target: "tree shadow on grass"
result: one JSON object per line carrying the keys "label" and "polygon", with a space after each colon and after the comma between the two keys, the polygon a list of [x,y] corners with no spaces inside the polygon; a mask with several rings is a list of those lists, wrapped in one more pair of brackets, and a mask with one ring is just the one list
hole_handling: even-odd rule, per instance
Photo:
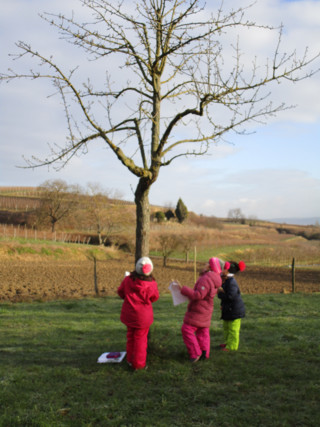
{"label": "tree shadow on grass", "polygon": [[48,337],[48,332],[31,337],[31,339],[24,337],[14,344],[2,345],[0,348],[1,361],[2,367],[6,366],[9,368],[19,366],[27,368],[33,366],[44,366],[57,367],[61,366],[76,367],[81,367],[90,364],[96,364],[98,358],[103,352],[110,351],[123,351],[125,348],[125,333],[124,329],[120,327],[113,327],[111,331],[90,331],[83,333],[74,333],[63,328],[56,328]]}

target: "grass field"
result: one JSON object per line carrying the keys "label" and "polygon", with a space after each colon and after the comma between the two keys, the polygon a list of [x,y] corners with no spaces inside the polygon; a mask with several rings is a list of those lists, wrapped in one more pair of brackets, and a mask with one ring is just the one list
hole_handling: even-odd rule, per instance
{"label": "grass field", "polygon": [[320,394],[319,332],[320,328],[320,294],[296,294],[286,295],[244,295],[248,316],[243,320],[239,352],[225,354],[216,348],[222,340],[222,329],[217,300],[211,328],[212,347],[210,360],[193,365],[189,363],[181,336],[180,329],[186,306],[173,307],[170,295],[164,295],[154,305],[155,321],[152,327],[148,358],[148,371],[131,372],[125,361],[120,364],[97,364],[98,355],[106,351],[125,350],[125,327],[119,321],[121,301],[115,297],[66,301],[0,304],[0,426],[224,426],[315,426],[320,418],[319,400]]}

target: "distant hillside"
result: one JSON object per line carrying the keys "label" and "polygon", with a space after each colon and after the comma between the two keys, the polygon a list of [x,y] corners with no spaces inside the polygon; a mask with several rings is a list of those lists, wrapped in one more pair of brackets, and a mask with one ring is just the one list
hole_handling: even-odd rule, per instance
{"label": "distant hillside", "polygon": [[319,225],[320,223],[320,217],[311,217],[309,218],[278,218],[270,219],[271,222],[282,224],[301,225]]}
{"label": "distant hillside", "polygon": [[[20,211],[27,212],[38,208],[41,195],[41,193],[38,187],[6,186],[0,187],[0,211],[13,211],[17,212]],[[262,220],[262,224],[267,221],[278,224],[282,224],[302,226],[312,226],[320,224],[320,217],[311,217],[309,218],[278,218]],[[196,219],[196,223],[205,222],[201,225],[209,225],[205,224],[206,220],[210,222],[222,221],[223,222],[230,222],[230,220],[223,218],[207,217],[204,215],[198,215],[189,211],[189,218]],[[134,209],[134,202],[120,199],[116,199],[107,197],[106,200],[110,205],[116,205],[120,208],[122,206],[130,206]],[[151,213],[153,213],[157,210],[164,210],[164,207],[155,205],[150,206]],[[86,196],[82,195],[86,205]]]}

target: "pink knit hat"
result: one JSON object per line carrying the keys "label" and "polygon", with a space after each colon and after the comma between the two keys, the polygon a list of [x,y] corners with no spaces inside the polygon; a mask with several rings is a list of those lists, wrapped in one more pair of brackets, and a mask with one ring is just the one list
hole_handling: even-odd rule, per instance
{"label": "pink knit hat", "polygon": [[219,258],[213,257],[209,259],[209,262],[210,270],[216,273],[220,274],[222,270]]}

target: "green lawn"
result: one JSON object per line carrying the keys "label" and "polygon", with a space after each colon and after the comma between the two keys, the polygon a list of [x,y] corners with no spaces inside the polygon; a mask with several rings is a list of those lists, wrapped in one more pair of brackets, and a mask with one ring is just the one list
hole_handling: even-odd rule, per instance
{"label": "green lawn", "polygon": [[243,320],[239,352],[225,354],[216,348],[222,340],[222,326],[219,317],[219,301],[217,300],[211,329],[212,347],[210,360],[191,365],[181,338],[180,329],[186,305],[173,307],[170,295],[163,296],[154,304],[155,322],[152,326],[147,371],[131,372],[125,361],[120,364],[97,364],[98,355],[106,351],[125,350],[125,327],[119,321],[121,302],[118,298],[90,299],[41,303],[0,304],[0,426],[202,426],[315,426],[320,418],[319,400],[320,394],[320,313],[320,294],[277,295],[244,295],[248,316]]}

